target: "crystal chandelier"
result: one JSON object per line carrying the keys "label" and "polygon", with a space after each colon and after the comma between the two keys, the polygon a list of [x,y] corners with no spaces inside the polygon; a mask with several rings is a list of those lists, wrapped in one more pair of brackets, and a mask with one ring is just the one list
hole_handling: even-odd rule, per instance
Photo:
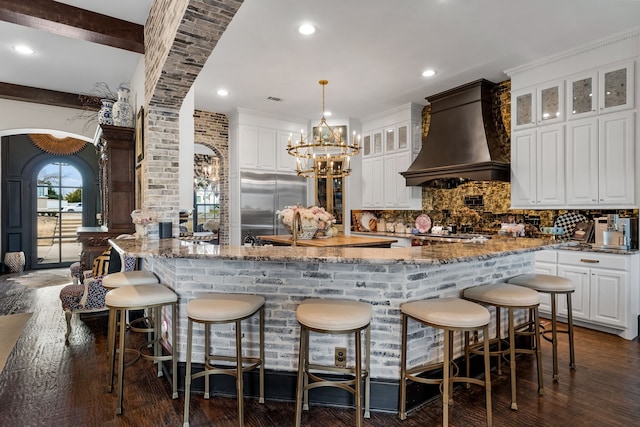
{"label": "crystal chandelier", "polygon": [[195,166],[194,188],[196,191],[201,190],[215,190],[219,182],[220,167],[219,162],[219,158],[213,157],[211,163],[201,164]]}
{"label": "crystal chandelier", "polygon": [[350,144],[347,140],[347,136],[342,127],[334,129],[327,124],[325,116],[325,86],[329,83],[326,79],[318,81],[322,88],[322,120],[305,139],[301,129],[299,140],[296,142],[292,140],[293,134],[289,137],[287,149],[289,154],[296,157],[296,173],[307,178],[326,177],[342,177],[350,175],[351,171],[350,158],[360,152],[360,136],[354,132]]}

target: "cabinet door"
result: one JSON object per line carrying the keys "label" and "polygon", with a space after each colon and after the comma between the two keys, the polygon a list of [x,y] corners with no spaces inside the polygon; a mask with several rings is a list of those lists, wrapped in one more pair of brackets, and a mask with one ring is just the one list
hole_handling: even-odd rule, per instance
{"label": "cabinet door", "polygon": [[625,301],[627,277],[627,273],[601,269],[591,269],[590,292],[590,306],[591,320],[608,325],[626,328],[626,310]]}
{"label": "cabinet door", "polygon": [[620,112],[599,117],[599,205],[620,206],[629,207],[634,204],[635,183],[634,160],[634,112]]}
{"label": "cabinet door", "polygon": [[536,93],[534,89],[524,89],[526,90],[514,91],[512,94],[512,109],[511,113],[512,121],[512,129],[522,129],[536,125],[536,98],[535,100]]}
{"label": "cabinet door", "polygon": [[372,152],[371,135],[369,134],[363,136],[363,143],[362,147],[363,151],[363,156],[368,156],[372,154]]}
{"label": "cabinet door", "polygon": [[[557,276],[557,266],[556,264],[540,262],[536,262],[535,267],[535,273],[540,274],[544,274],[553,276]],[[539,311],[542,313],[551,313],[551,299],[549,293],[539,293],[540,298],[540,302]]]}
{"label": "cabinet door", "polygon": [[373,159],[372,182],[373,184],[372,193],[373,207],[384,207],[384,195],[383,184],[384,174],[382,173],[384,165],[382,157],[377,157]]}
{"label": "cabinet door", "polygon": [[362,204],[363,208],[373,208],[373,159],[362,159]]}
{"label": "cabinet door", "polygon": [[394,152],[397,148],[396,139],[396,134],[394,126],[389,128],[384,129],[385,149],[385,153],[390,153]]}
{"label": "cabinet door", "polygon": [[536,198],[536,130],[531,129],[512,133],[511,156],[511,202],[513,207],[527,208],[529,209],[535,207]]}
{"label": "cabinet door", "polygon": [[537,138],[536,157],[536,169],[537,173],[536,182],[536,207],[542,207],[560,206],[566,204],[565,191],[565,162],[564,125],[555,125],[538,128]]}
{"label": "cabinet door", "polygon": [[634,64],[632,60],[631,62],[616,64],[610,66],[599,70],[599,98],[600,112],[610,112],[633,108],[634,106]]}
{"label": "cabinet door", "polygon": [[241,128],[239,132],[240,154],[239,159],[241,168],[258,168],[259,145],[258,130],[251,128]]}
{"label": "cabinet door", "polygon": [[575,75],[567,79],[567,119],[573,119],[582,118],[595,115],[597,113],[598,101],[598,94],[597,85],[598,83],[597,72],[596,71]]}
{"label": "cabinet door", "polygon": [[398,181],[396,176],[397,174],[397,156],[390,154],[384,157],[384,207],[397,207],[398,203],[398,191],[397,187]]}
{"label": "cabinet door", "polygon": [[[590,291],[589,282],[590,276],[589,269],[584,267],[576,267],[572,266],[558,265],[558,276],[566,278],[572,281],[575,286],[575,291],[572,297],[573,316],[575,319],[590,320]],[[561,297],[561,302],[558,308],[558,313],[566,316],[567,311],[565,299]]]}
{"label": "cabinet door", "polygon": [[381,154],[383,150],[382,149],[382,130],[373,133],[373,137],[372,154]]}
{"label": "cabinet door", "polygon": [[421,209],[421,200],[422,192],[420,187],[406,186],[406,180],[400,173],[408,170],[412,162],[412,153],[409,151],[397,153],[396,170],[395,177],[398,207],[417,209]]}
{"label": "cabinet door", "polygon": [[538,109],[537,112],[537,121],[538,125],[555,123],[564,121],[564,81],[556,81],[538,87],[537,92]]}
{"label": "cabinet door", "polygon": [[258,164],[260,169],[271,170],[276,170],[276,132],[272,130],[260,130],[259,135],[258,158]]}
{"label": "cabinet door", "polygon": [[567,206],[583,206],[598,205],[598,168],[598,147],[597,118],[594,117],[567,123],[567,157],[566,162]]}

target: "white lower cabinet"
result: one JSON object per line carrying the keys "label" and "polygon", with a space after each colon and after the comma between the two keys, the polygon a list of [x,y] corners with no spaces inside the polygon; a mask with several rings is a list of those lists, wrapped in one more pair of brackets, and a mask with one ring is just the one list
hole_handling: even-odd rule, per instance
{"label": "white lower cabinet", "polygon": [[[595,328],[615,332],[627,339],[634,339],[638,334],[638,315],[640,311],[638,272],[640,255],[623,255],[588,252],[558,250],[557,255],[557,275],[571,280],[576,288],[572,297],[573,319],[582,325]],[[536,257],[536,272],[548,274],[553,274],[553,262]],[[567,313],[566,297],[559,297],[558,312],[560,316],[566,317]],[[540,312],[550,313],[549,299],[546,295],[541,303]],[[543,251],[552,253],[555,251]]]}

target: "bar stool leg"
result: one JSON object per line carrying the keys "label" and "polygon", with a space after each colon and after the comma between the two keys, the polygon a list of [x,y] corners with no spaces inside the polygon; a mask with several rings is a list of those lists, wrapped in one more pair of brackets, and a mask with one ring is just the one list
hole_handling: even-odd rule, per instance
{"label": "bar stool leg", "polygon": [[108,391],[110,394],[113,390],[113,382],[115,362],[115,351],[116,329],[117,325],[116,318],[116,310],[112,308],[109,309],[108,330],[108,360],[109,364],[108,379]]}
{"label": "bar stool leg", "polygon": [[552,346],[553,368],[553,382],[557,382],[559,377],[558,372],[558,350],[557,327],[557,306],[556,293],[552,292],[550,293],[551,299],[551,304],[552,326]]}
{"label": "bar stool leg", "polygon": [[535,327],[536,352],[537,367],[538,377],[538,391],[540,396],[542,396],[544,391],[543,388],[543,382],[542,359],[541,346],[540,335],[541,337],[540,328],[538,307],[536,306],[534,309],[535,324],[534,329]]}
{"label": "bar stool leg", "polygon": [[189,427],[189,416],[190,394],[191,383],[192,379],[191,368],[192,341],[193,329],[193,323],[191,319],[188,319],[187,343],[186,358],[185,388],[185,401],[184,414],[183,427]]}
{"label": "bar stool leg", "polygon": [[408,317],[404,312],[401,315],[402,326],[401,327],[402,331],[401,340],[401,359],[400,363],[401,369],[400,395],[399,408],[399,417],[402,421],[406,419],[406,372],[407,368],[406,365],[407,359],[406,355],[407,349],[407,335]]}
{"label": "bar stool leg", "polygon": [[572,294],[568,292],[566,295],[567,301],[568,319],[568,335],[570,355],[570,368],[575,370],[574,338],[573,320],[572,309]]}
{"label": "bar stool leg", "polygon": [[175,302],[172,306],[172,365],[172,373],[173,389],[172,398],[177,400],[178,396],[177,367],[177,335],[177,305]]}
{"label": "bar stool leg", "polygon": [[370,418],[370,380],[371,376],[370,363],[370,345],[371,341],[370,339],[371,329],[370,325],[366,327],[365,333],[366,345],[366,353],[365,357],[366,369],[367,374],[365,380],[365,408],[364,417],[368,419]]}
{"label": "bar stool leg", "polygon": [[355,392],[356,414],[356,427],[362,427],[363,420],[362,405],[362,395],[361,391],[362,385],[362,362],[361,358],[362,352],[361,331],[357,331],[355,334],[355,347],[356,351],[355,358]]}
{"label": "bar stool leg", "polygon": [[443,414],[443,427],[448,427],[449,405],[449,392],[450,384],[449,380],[450,372],[450,360],[451,356],[450,351],[450,336],[449,331],[445,330],[444,333],[444,350],[443,373],[443,392],[442,396]]}
{"label": "bar stool leg", "polygon": [[265,310],[263,305],[260,310],[260,314],[259,318],[260,324],[260,342],[259,346],[260,362],[260,386],[260,394],[259,403],[265,403],[264,392],[264,363],[265,359],[264,350],[264,328],[265,330],[264,314]]}
{"label": "bar stool leg", "polygon": [[[162,307],[158,306],[150,310],[154,313],[153,330],[154,356],[159,357],[161,354],[160,342],[161,334],[161,315]],[[162,367],[162,362],[158,360],[153,363],[157,363],[157,376],[162,378],[163,374]]]}
{"label": "bar stool leg", "polygon": [[[515,343],[514,312],[514,308],[508,308],[508,318],[509,340],[510,344],[509,348],[510,362],[511,390],[511,410],[517,410],[516,393],[516,376]],[[536,322],[538,321],[536,315]]]}
{"label": "bar stool leg", "polygon": [[[207,365],[209,364],[210,356],[210,324],[205,322],[204,327],[204,340],[205,372],[208,368]],[[210,396],[210,375],[204,375],[205,383],[204,398],[209,400]]]}
{"label": "bar stool leg", "polygon": [[236,379],[237,397],[238,419],[238,423],[239,427],[244,427],[243,393],[243,374],[242,351],[242,341],[241,320],[235,321],[236,335]]}
{"label": "bar stool leg", "polygon": [[[495,307],[496,313],[496,323],[497,321],[496,327],[497,349],[498,353],[502,353],[502,349],[501,326],[501,312],[500,307]],[[497,366],[497,374],[502,376],[502,360],[499,356]]]}
{"label": "bar stool leg", "polygon": [[[484,356],[485,382],[486,405],[487,419],[487,426],[490,427],[492,426],[492,411],[491,388],[491,379],[490,356],[489,333],[488,325],[483,326]],[[467,376],[470,377],[469,372],[467,372]],[[469,349],[466,349],[467,354]],[[468,338],[468,332],[466,332],[467,336]]]}
{"label": "bar stool leg", "polygon": [[295,426],[300,427],[301,423],[302,411],[303,389],[303,377],[305,374],[305,367],[307,339],[307,332],[305,327],[301,324],[299,350],[299,356],[298,371],[296,391],[296,417]]}
{"label": "bar stool leg", "polygon": [[304,369],[303,382],[304,391],[303,396],[304,396],[303,403],[303,410],[309,410],[309,406],[308,389],[307,387],[309,383],[309,372],[308,368],[309,364],[309,354],[310,338],[310,334],[309,330],[305,327],[305,342],[304,361],[303,365]]}
{"label": "bar stool leg", "polygon": [[126,323],[124,320],[126,310],[116,310],[116,314],[120,313],[121,322],[120,320],[119,339],[118,364],[118,380],[117,403],[116,414],[122,414],[123,388],[123,381],[125,365],[124,366],[125,343],[125,333]]}

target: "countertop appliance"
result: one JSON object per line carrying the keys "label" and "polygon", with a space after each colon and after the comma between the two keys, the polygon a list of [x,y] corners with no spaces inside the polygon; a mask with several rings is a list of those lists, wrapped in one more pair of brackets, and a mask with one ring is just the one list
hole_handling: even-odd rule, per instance
{"label": "countertop appliance", "polygon": [[299,204],[306,205],[307,201],[307,179],[296,175],[252,172],[241,172],[240,180],[241,192],[241,239],[245,238],[250,232],[255,236],[260,235],[268,235],[289,234],[288,230],[276,217],[276,211],[280,210],[287,206]]}
{"label": "countertop appliance", "polygon": [[595,242],[594,246],[609,249],[624,249],[622,250],[638,249],[638,218],[625,217],[621,218],[618,215],[610,214],[605,217],[600,217],[595,219]]}

